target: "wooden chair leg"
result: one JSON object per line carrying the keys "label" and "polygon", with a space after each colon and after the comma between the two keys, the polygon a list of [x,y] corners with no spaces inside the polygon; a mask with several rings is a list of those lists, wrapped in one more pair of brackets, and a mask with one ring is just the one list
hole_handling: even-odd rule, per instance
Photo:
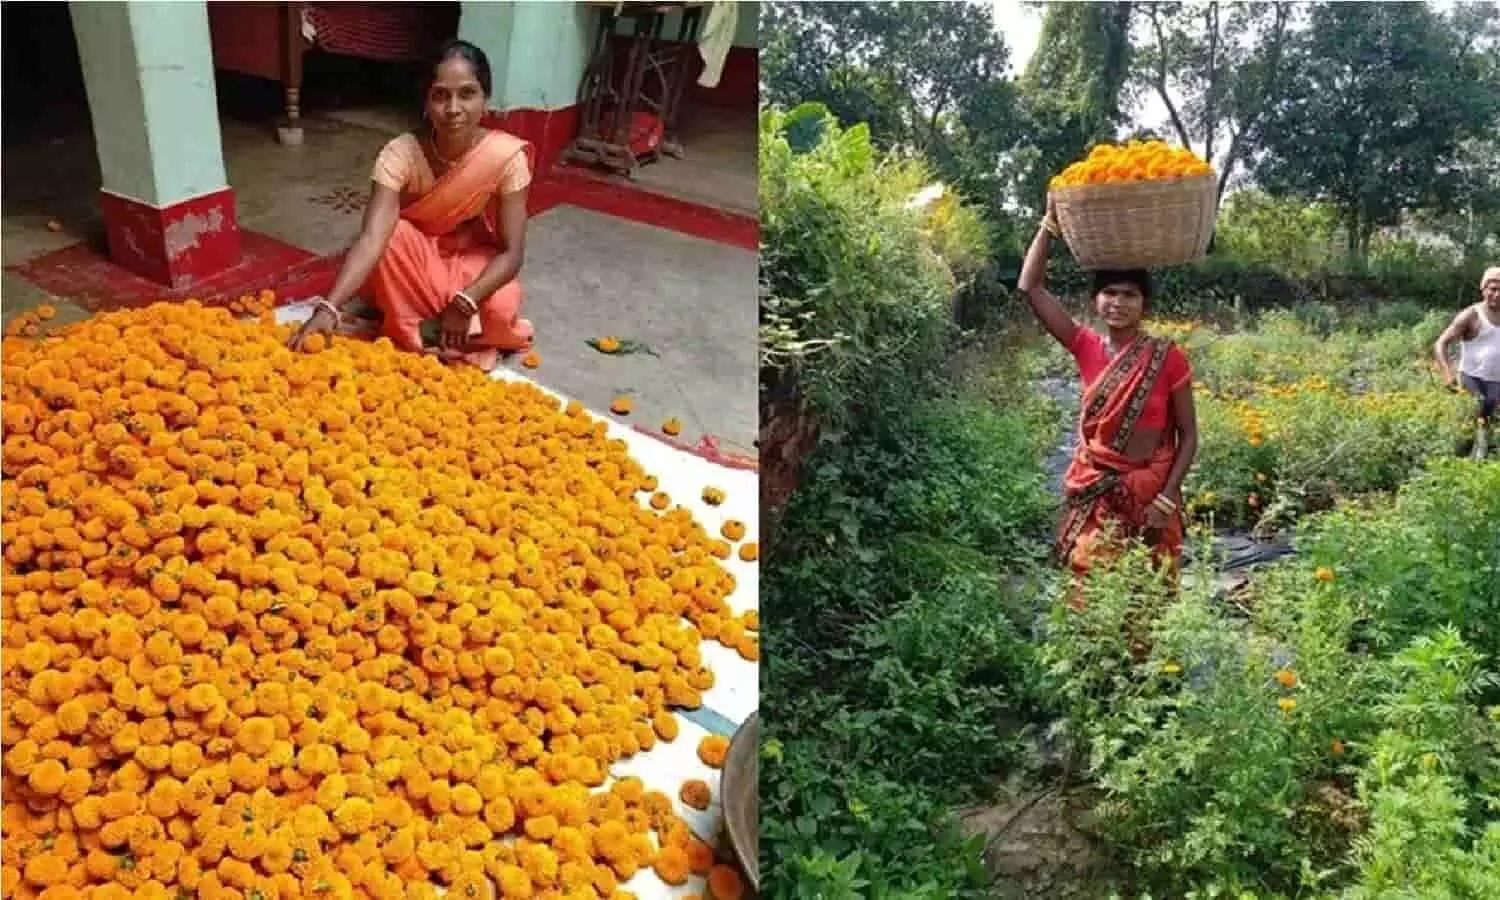
{"label": "wooden chair leg", "polygon": [[304,134],[300,119],[300,87],[292,86],[284,87],[286,120],[285,124],[278,128],[278,138],[283,145],[296,146],[303,144],[304,140]]}
{"label": "wooden chair leg", "polygon": [[284,92],[286,122],[278,128],[278,138],[280,143],[287,146],[299,146],[303,144],[304,136],[300,118],[300,89],[302,81],[302,69],[303,39],[301,29],[301,3],[284,3],[281,10],[282,38],[281,81]]}

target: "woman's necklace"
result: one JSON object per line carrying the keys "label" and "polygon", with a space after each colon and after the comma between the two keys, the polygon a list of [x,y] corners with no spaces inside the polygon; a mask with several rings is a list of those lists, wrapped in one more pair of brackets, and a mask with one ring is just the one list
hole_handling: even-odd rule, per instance
{"label": "woman's necklace", "polygon": [[451,159],[443,155],[440,150],[434,132],[429,131],[428,141],[435,159],[446,169],[450,168],[458,162],[473,148],[475,141],[471,138],[463,149],[456,157]]}

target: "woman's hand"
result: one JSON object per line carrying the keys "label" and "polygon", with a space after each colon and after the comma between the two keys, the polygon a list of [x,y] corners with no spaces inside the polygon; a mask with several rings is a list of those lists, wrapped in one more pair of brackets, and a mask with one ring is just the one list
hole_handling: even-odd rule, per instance
{"label": "woman's hand", "polygon": [[294,351],[301,351],[307,339],[315,334],[329,335],[338,327],[339,317],[337,309],[320,297],[314,299],[315,306],[310,316],[297,330],[288,342],[288,347]]}
{"label": "woman's hand", "polygon": [[1045,210],[1041,225],[1047,232],[1053,236],[1060,236],[1060,227],[1056,217],[1055,204],[1052,194],[1048,192],[1045,203]]}
{"label": "woman's hand", "polygon": [[439,345],[441,350],[459,350],[468,343],[469,327],[473,313],[462,301],[455,297],[444,310],[440,317],[440,326]]}
{"label": "woman's hand", "polygon": [[1180,489],[1169,489],[1164,491],[1145,508],[1145,520],[1147,529],[1161,529],[1167,527],[1182,504]]}

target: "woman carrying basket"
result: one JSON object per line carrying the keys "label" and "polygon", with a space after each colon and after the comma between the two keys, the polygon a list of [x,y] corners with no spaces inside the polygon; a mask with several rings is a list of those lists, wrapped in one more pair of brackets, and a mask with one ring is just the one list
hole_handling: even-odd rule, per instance
{"label": "woman carrying basket", "polygon": [[1076,321],[1044,286],[1050,239],[1058,231],[1050,197],[1045,218],[1028,250],[1018,284],[1042,324],[1075,358],[1083,383],[1078,446],[1065,477],[1065,508],[1054,550],[1056,559],[1081,575],[1119,550],[1106,539],[1111,530],[1118,537],[1143,539],[1158,560],[1178,569],[1183,537],[1181,486],[1197,453],[1198,437],[1189,360],[1172,342],[1144,334],[1141,323],[1149,307],[1152,283],[1146,270],[1092,272],[1094,307],[1105,328],[1101,333]]}

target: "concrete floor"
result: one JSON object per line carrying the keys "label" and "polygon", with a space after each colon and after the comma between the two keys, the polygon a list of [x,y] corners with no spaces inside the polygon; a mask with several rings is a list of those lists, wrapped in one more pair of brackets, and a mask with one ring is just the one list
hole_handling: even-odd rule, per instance
{"label": "concrete floor", "polygon": [[[624,393],[636,399],[631,420],[653,429],[674,415],[683,422],[683,435],[716,434],[728,450],[751,456],[758,423],[756,253],[564,205],[532,220],[524,278],[527,314],[538,330],[537,349],[544,363],[530,376],[597,409],[607,409],[613,398]],[[605,335],[641,343],[657,354],[601,355],[586,342]]]}
{"label": "concrete floor", "polygon": [[[695,443],[703,434],[715,435],[726,450],[752,456],[757,423],[757,357],[756,256],[753,252],[563,205],[532,219],[523,279],[528,294],[524,314],[536,324],[543,365],[530,375],[550,387],[602,410],[621,392],[635,397],[634,423],[653,428],[672,415],[684,422],[680,439]],[[240,226],[323,256],[341,252],[357,231],[372,162],[389,134],[389,123],[357,113],[308,118],[303,147],[279,146],[267,125],[231,119],[221,120],[227,175],[235,190]],[[0,240],[8,267],[97,236],[103,229],[97,206],[98,165],[86,120],[5,146]],[[7,271],[0,286],[0,316],[5,322],[45,301],[59,306],[59,322],[84,317],[85,311]],[[753,204],[754,145],[740,153],[704,153],[696,165],[737,160],[742,169],[714,182],[720,186],[737,184],[743,202],[746,161]],[[605,334],[649,345],[658,355],[603,356],[585,342]],[[350,124],[356,118],[376,127]]]}
{"label": "concrete floor", "polygon": [[649,190],[695,203],[758,217],[757,152],[758,124],[756,111],[690,106],[681,110],[679,127],[685,156],[681,159],[664,157],[640,169],[634,180],[636,184]]}

